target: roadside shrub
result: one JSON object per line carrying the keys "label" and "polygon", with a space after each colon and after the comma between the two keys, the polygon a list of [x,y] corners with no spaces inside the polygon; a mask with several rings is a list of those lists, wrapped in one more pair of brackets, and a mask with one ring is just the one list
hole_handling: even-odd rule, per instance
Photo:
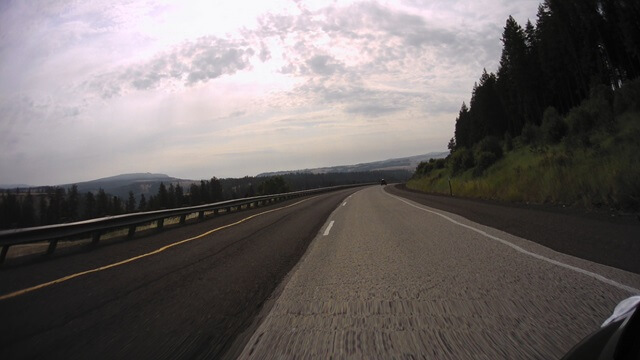
{"label": "roadside shrub", "polygon": [[477,153],[478,157],[482,152],[489,152],[493,154],[497,160],[503,156],[503,152],[502,147],[498,138],[494,136],[488,136],[481,140],[477,145]]}
{"label": "roadside shrub", "polygon": [[473,154],[469,149],[463,147],[459,149],[452,153],[450,157],[451,169],[453,175],[456,175],[467,170],[471,168],[475,165]]}
{"label": "roadside shrub", "polygon": [[524,144],[535,144],[540,138],[540,128],[530,123],[526,123],[522,130],[521,134],[521,138]]}
{"label": "roadside shrub", "polygon": [[610,88],[603,85],[595,86],[591,91],[590,97],[582,102],[579,106],[572,109],[569,113],[566,118],[569,129],[572,134],[579,134],[588,132],[597,127],[607,127],[612,129],[614,124],[613,103],[613,94]]}
{"label": "roadside shrub", "polygon": [[416,169],[415,176],[427,175],[434,170],[439,169],[443,169],[446,164],[446,159],[430,159],[427,161],[421,161]]}
{"label": "roadside shrub", "polygon": [[429,161],[424,161],[420,162],[416,170],[416,175],[420,176],[429,174],[434,168],[434,160],[432,159],[427,160]]}
{"label": "roadside shrub", "polygon": [[614,103],[613,107],[616,115],[620,115],[628,111],[635,112],[640,111],[640,78],[628,82],[614,93]]}
{"label": "roadside shrub", "polygon": [[559,143],[566,134],[567,130],[567,126],[554,107],[548,107],[544,112],[543,116],[543,120],[541,128],[544,138],[547,142],[552,143]]}
{"label": "roadside shrub", "polygon": [[474,175],[477,176],[481,175],[485,170],[495,163],[498,159],[494,153],[487,151],[481,151],[477,156],[476,166],[474,169]]}
{"label": "roadside shrub", "polygon": [[513,143],[513,139],[509,132],[506,132],[504,138],[504,147],[506,152],[512,151],[514,147]]}

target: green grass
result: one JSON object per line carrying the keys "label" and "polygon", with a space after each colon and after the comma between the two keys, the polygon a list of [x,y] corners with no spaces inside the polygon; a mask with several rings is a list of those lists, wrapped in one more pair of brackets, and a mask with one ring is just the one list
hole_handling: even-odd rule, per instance
{"label": "green grass", "polygon": [[[627,113],[617,119],[617,129],[613,131],[602,130],[591,132],[588,136],[589,145],[584,145],[585,138],[567,138],[560,144],[537,147],[525,146],[518,146],[489,168],[480,176],[473,176],[473,168],[451,179],[453,193],[457,196],[491,199],[514,202],[547,203],[575,205],[591,208],[606,207],[625,210],[638,210],[640,206],[640,113]],[[449,194],[448,179],[451,173],[449,168],[431,171],[427,176],[411,179],[407,184],[409,188],[432,193]]]}

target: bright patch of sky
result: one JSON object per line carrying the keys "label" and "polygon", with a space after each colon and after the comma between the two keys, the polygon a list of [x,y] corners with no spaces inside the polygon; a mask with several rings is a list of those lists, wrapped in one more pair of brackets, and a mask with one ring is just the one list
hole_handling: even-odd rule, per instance
{"label": "bright patch of sky", "polygon": [[495,72],[500,55],[502,27],[510,14],[522,25],[529,19],[535,22],[538,0],[330,1],[84,1],[0,1],[0,184],[24,183],[34,185],[71,183],[129,172],[158,172],[189,179],[254,175],[262,172],[358,163],[444,150],[453,133],[455,118],[463,101],[469,102],[471,88],[484,69]]}

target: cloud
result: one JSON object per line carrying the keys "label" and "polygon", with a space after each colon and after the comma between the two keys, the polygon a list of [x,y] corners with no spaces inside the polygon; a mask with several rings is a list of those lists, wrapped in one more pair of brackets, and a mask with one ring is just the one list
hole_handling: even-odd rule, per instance
{"label": "cloud", "polygon": [[[254,173],[254,169],[276,170],[277,159],[288,167],[331,165],[336,158],[350,153],[355,161],[405,155],[444,148],[451,134],[456,113],[485,67],[495,72],[501,49],[500,38],[505,19],[511,12],[519,21],[535,14],[537,2],[526,0],[435,0],[296,2],[284,1],[274,8],[272,2],[261,2],[239,14],[244,5],[235,2],[127,1],[35,4],[28,2],[3,2],[0,8],[0,79],[0,168],[1,182],[49,182],[64,178],[61,183],[139,169],[169,173],[176,176],[192,177],[212,175],[211,159],[214,154],[252,153],[241,163],[218,156],[215,163],[225,163],[224,172],[215,167],[216,176]],[[180,168],[188,158],[190,173],[171,173]],[[277,150],[271,158],[258,156],[269,149]]]}
{"label": "cloud", "polygon": [[204,37],[191,42],[185,43],[169,52],[158,55],[147,61],[122,67],[111,72],[97,74],[90,80],[83,83],[86,87],[95,91],[103,98],[109,98],[122,95],[128,88],[141,91],[154,90],[160,87],[175,85],[191,86],[201,82],[206,82],[220,77],[224,75],[232,75],[239,71],[250,69],[251,65],[250,60],[255,54],[255,50],[245,41],[236,41],[211,37]]}
{"label": "cloud", "polygon": [[376,104],[360,104],[358,105],[352,105],[346,107],[345,112],[351,114],[356,114],[365,116],[370,117],[377,117],[388,114],[393,113],[400,111],[405,109],[403,107],[399,107],[387,106]]}
{"label": "cloud", "polygon": [[332,57],[325,55],[316,55],[311,58],[307,60],[306,64],[315,74],[322,75],[331,75],[338,71],[343,69],[343,66]]}

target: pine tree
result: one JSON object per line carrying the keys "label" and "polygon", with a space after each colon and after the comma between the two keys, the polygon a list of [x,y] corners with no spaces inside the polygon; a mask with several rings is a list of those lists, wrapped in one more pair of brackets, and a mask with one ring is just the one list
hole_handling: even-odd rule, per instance
{"label": "pine tree", "polygon": [[125,208],[127,213],[131,213],[135,211],[136,207],[136,200],[133,191],[129,191],[128,195],[128,199],[126,203],[126,207]]}
{"label": "pine tree", "polygon": [[176,199],[175,188],[172,182],[170,184],[167,191],[167,208],[175,208],[176,206]]}
{"label": "pine tree", "polygon": [[190,186],[190,193],[189,191],[190,203],[192,205],[199,205],[203,202],[202,201],[200,194],[200,187],[194,183],[193,182]]}
{"label": "pine tree", "polygon": [[79,219],[79,199],[78,188],[75,184],[68,190],[67,199],[67,203],[69,220],[74,221]]}
{"label": "pine tree", "polygon": [[[525,32],[515,20],[511,15],[506,22],[502,38],[503,49],[500,61],[500,66],[497,75],[497,86],[505,111],[507,122],[506,130],[512,133],[519,134],[525,123],[538,121],[532,113],[528,102],[533,98],[532,84],[529,83],[529,73]],[[492,133],[501,137],[503,134]]]}
{"label": "pine tree", "polygon": [[165,209],[168,208],[168,193],[164,183],[161,182],[159,188],[157,195],[157,203],[158,201],[157,207],[161,209]]}
{"label": "pine tree", "polygon": [[144,194],[141,194],[140,197],[140,201],[138,205],[138,210],[140,211],[144,211],[148,210],[148,205]]}
{"label": "pine tree", "polygon": [[96,217],[96,200],[94,194],[91,192],[87,192],[85,196],[84,205],[84,213],[83,218],[88,219],[90,219]]}
{"label": "pine tree", "polygon": [[181,187],[179,183],[177,183],[175,187],[175,201],[176,207],[182,207],[184,204],[184,191],[182,187]]}
{"label": "pine tree", "polygon": [[20,227],[31,227],[36,225],[35,209],[34,200],[30,190],[27,190],[27,194],[24,199],[22,203],[21,210],[21,220]]}
{"label": "pine tree", "polygon": [[455,149],[464,147],[471,148],[471,122],[469,110],[466,104],[463,102],[457,119],[456,120],[454,136],[455,140]]}
{"label": "pine tree", "polygon": [[211,202],[211,192],[209,187],[209,183],[207,181],[201,180],[200,185],[200,194],[202,202],[206,204]]}
{"label": "pine tree", "polygon": [[211,201],[214,202],[218,202],[223,200],[222,190],[222,186],[220,181],[217,177],[213,177],[210,182],[211,194]]}
{"label": "pine tree", "polygon": [[109,198],[106,193],[102,188],[100,188],[96,197],[96,216],[98,217],[102,217],[106,216],[109,212]]}

